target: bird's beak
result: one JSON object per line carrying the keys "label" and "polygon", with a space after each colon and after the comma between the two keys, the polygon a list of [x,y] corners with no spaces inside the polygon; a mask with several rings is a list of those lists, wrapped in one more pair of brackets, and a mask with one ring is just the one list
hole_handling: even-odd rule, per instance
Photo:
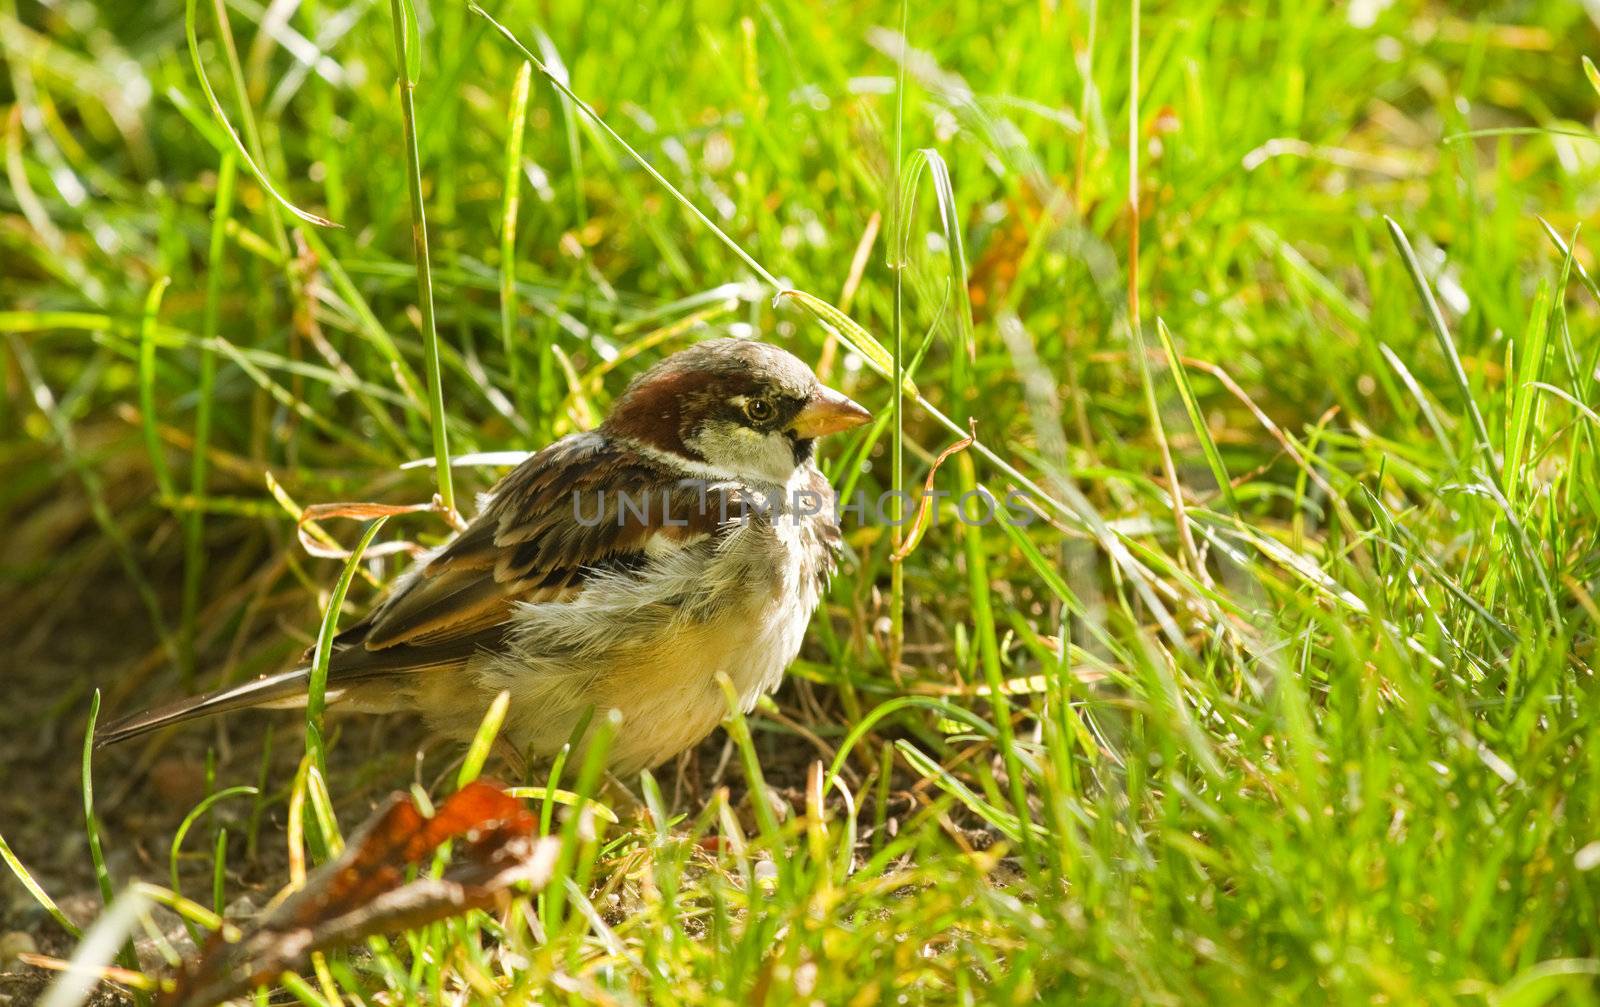
{"label": "bird's beak", "polygon": [[811,397],[790,424],[789,430],[800,438],[810,439],[854,428],[872,420],[872,413],[842,394],[822,385]]}

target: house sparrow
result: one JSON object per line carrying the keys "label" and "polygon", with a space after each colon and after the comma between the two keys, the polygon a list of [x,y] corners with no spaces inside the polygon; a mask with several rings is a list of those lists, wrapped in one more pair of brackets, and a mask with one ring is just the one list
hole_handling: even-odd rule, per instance
{"label": "house sparrow", "polygon": [[[490,700],[503,689],[511,694],[503,737],[534,758],[555,754],[589,710],[617,709],[624,721],[608,758],[613,771],[629,773],[661,763],[706,737],[726,713],[717,673],[729,675],[746,710],[781,682],[835,566],[840,537],[832,489],[813,460],[815,438],[868,422],[868,411],[820,382],[806,365],[782,349],[754,341],[714,338],[677,353],[633,381],[598,430],[567,436],[531,456],[502,480],[461,535],[417,564],[371,614],[335,637],[327,686],[329,704],[366,712],[419,711],[433,731],[462,740],[471,738]],[[310,653],[304,666],[127,718],[103,730],[100,744],[124,740],[173,723],[245,707],[293,707],[305,703]]]}

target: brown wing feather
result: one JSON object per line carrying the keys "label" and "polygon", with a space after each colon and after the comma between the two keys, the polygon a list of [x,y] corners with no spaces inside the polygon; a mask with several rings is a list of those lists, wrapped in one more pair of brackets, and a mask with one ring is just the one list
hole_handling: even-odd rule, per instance
{"label": "brown wing feather", "polygon": [[332,679],[363,677],[376,671],[460,665],[481,646],[494,646],[518,603],[571,600],[594,570],[644,563],[648,543],[657,536],[686,540],[718,531],[725,507],[717,495],[683,483],[672,471],[595,433],[571,436],[534,455],[502,480],[482,514],[362,622],[341,633],[329,672]]}

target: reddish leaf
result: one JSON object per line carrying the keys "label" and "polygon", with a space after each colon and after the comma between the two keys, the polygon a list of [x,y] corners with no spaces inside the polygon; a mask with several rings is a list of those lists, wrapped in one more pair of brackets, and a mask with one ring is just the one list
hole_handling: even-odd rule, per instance
{"label": "reddish leaf", "polygon": [[[160,999],[172,1007],[208,1007],[272,981],[285,970],[299,968],[313,951],[352,943],[370,935],[408,929],[500,901],[513,884],[526,883],[537,891],[548,882],[558,846],[556,840],[536,838],[536,819],[520,802],[489,782],[475,781],[448,798],[431,818],[425,818],[408,795],[396,793],[354,836],[341,856],[312,873],[305,885],[247,928],[235,943],[213,934],[197,960],[185,964],[172,991]],[[421,867],[443,843],[460,841],[442,877],[404,881],[409,869]]]}

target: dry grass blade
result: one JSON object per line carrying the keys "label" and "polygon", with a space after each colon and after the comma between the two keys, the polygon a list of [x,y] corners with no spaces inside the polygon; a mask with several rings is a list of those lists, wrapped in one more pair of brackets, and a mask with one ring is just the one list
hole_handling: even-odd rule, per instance
{"label": "dry grass blade", "polygon": [[970,419],[971,434],[948,445],[936,456],[925,477],[922,496],[911,532],[900,547],[890,553],[891,562],[900,563],[910,556],[926,530],[927,523],[934,504],[934,484],[938,471],[949,458],[971,446],[976,439],[976,419]]}
{"label": "dry grass blade", "polygon": [[[412,513],[438,513],[448,521],[454,513],[443,507],[442,503],[436,501],[425,504],[395,505],[361,502],[334,502],[309,505],[299,514],[296,524],[297,536],[301,546],[308,554],[321,558],[348,560],[353,553],[349,550],[329,545],[311,530],[320,530],[320,522],[335,518],[367,521]],[[370,558],[404,552],[414,554],[424,551],[422,546],[406,541],[394,541],[366,550],[365,555]]]}

